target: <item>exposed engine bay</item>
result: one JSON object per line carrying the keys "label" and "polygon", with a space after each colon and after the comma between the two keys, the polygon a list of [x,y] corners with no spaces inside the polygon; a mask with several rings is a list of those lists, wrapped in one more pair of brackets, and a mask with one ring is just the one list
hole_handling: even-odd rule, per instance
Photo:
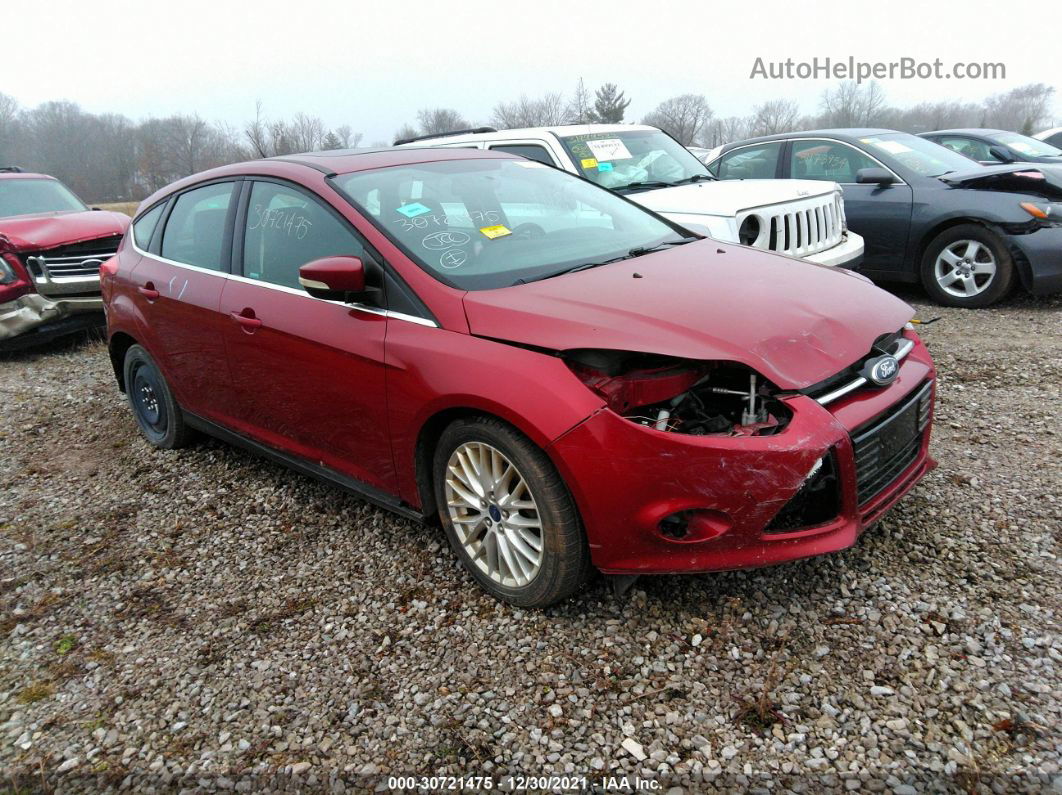
{"label": "exposed engine bay", "polygon": [[649,354],[597,349],[567,350],[563,355],[570,369],[591,389],[603,398],[611,410],[633,422],[659,431],[698,435],[746,436],[770,435],[781,431],[789,422],[792,414],[776,396],[779,390],[766,379],[747,367],[733,362],[700,362]]}

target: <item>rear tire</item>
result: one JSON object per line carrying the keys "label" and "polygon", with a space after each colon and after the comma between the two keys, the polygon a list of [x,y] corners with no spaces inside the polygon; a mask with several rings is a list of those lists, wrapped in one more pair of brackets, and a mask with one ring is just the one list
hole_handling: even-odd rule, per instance
{"label": "rear tire", "polygon": [[1003,240],[995,233],[978,224],[963,224],[944,231],[929,243],[923,256],[920,273],[923,286],[932,299],[943,305],[965,308],[979,308],[991,305],[1006,295],[1011,287],[1014,270],[1013,259]]}
{"label": "rear tire", "polygon": [[433,457],[434,490],[441,521],[457,557],[485,591],[502,600],[520,607],[546,607],[569,597],[586,581],[590,572],[590,555],[576,507],[567,488],[546,454],[526,437],[500,420],[483,417],[456,421],[443,431]]}
{"label": "rear tire", "polygon": [[190,430],[185,424],[182,412],[161,372],[148,352],[141,345],[133,345],[127,350],[124,361],[124,382],[131,409],[143,435],[153,446],[162,449],[174,449],[187,445],[191,435]]}

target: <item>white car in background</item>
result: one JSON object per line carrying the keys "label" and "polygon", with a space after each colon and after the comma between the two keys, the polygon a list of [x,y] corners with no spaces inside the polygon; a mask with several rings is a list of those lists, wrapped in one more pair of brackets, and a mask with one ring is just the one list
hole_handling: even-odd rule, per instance
{"label": "white car in background", "polygon": [[863,260],[863,238],[847,230],[842,190],[835,183],[812,180],[777,180],[769,173],[750,173],[750,179],[717,181],[702,162],[669,135],[654,127],[637,125],[570,125],[497,131],[489,127],[395,141],[396,146],[471,148],[505,151],[583,176],[689,229],[721,241],[757,247],[820,264],[854,268]]}
{"label": "white car in background", "polygon": [[1033,137],[1043,141],[1056,147],[1062,149],[1062,127],[1055,127],[1036,134]]}

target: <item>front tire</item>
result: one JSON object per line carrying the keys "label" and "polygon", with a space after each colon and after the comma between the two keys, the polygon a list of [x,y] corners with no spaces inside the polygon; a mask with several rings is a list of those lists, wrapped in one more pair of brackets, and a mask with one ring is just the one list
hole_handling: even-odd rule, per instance
{"label": "front tire", "polygon": [[520,607],[545,607],[567,598],[584,583],[590,572],[589,551],[577,511],[569,491],[544,452],[512,427],[491,417],[455,421],[443,432],[435,451],[433,465],[435,495],[443,527],[458,558],[485,591],[506,602]]}
{"label": "front tire", "polygon": [[190,437],[190,431],[184,421],[183,414],[161,372],[148,352],[141,345],[133,345],[127,351],[124,362],[124,382],[131,409],[142,433],[149,443],[160,449],[175,449],[186,445]]}
{"label": "front tire", "polygon": [[998,235],[978,224],[964,224],[944,231],[930,242],[925,251],[921,265],[921,279],[927,293],[939,304],[964,308],[977,308],[989,306],[1005,296],[1011,287],[1014,269],[1012,256],[1004,242]]}

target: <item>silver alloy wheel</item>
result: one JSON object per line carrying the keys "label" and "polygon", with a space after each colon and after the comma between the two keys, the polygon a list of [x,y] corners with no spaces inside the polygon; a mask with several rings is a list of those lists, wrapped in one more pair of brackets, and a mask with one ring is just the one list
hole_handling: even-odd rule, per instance
{"label": "silver alloy wheel", "polygon": [[961,298],[973,297],[987,289],[995,277],[997,269],[996,257],[985,244],[975,240],[958,240],[945,247],[937,257],[934,267],[934,275],[940,288],[950,295]]}
{"label": "silver alloy wheel", "polygon": [[445,495],[448,513],[459,542],[474,565],[494,582],[507,587],[524,587],[534,579],[541,567],[543,559],[544,537],[541,518],[534,497],[522,475],[503,453],[484,442],[468,442],[459,446],[448,459],[445,485]]}

